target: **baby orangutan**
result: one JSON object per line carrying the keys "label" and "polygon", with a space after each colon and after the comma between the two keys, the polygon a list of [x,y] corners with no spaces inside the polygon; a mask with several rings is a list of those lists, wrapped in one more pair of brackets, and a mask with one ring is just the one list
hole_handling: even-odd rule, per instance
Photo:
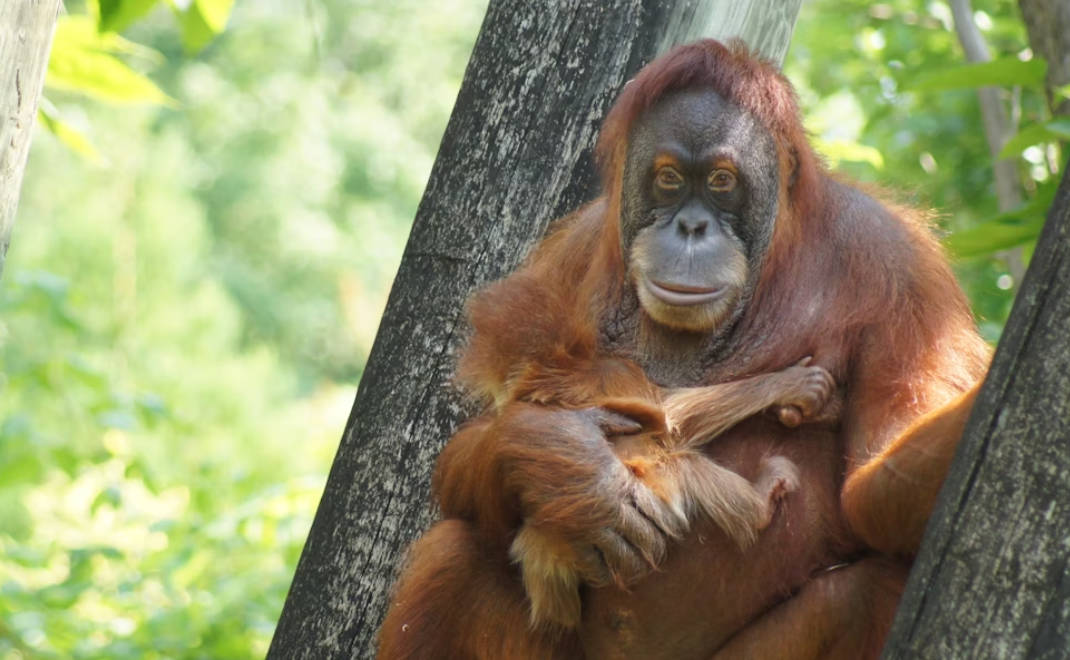
{"label": "baby orangutan", "polygon": [[[769,409],[775,412],[785,426],[794,426],[822,411],[835,385],[830,374],[822,368],[809,366],[810,357],[784,370],[715,385],[663,391],[648,380],[638,365],[626,359],[602,358],[579,364],[570,359],[568,371],[531,363],[514,382],[513,395],[523,401],[588,410],[631,475],[648,488],[633,491],[636,497],[659,497],[669,507],[639,506],[641,512],[669,511],[670,515],[652,517],[655,525],[670,537],[680,539],[697,514],[707,516],[743,550],[750,546],[772,519],[778,501],[799,486],[796,466],[784,456],[767,456],[755,484],[712,460],[702,452],[702,446],[741,420]],[[524,586],[530,603],[530,621],[533,628],[548,622],[570,628],[579,624],[581,614],[580,584],[599,586],[623,580],[605,568],[598,549],[545,532],[536,521],[526,519],[510,546],[510,556],[520,567]],[[663,557],[647,557],[648,564],[655,567]]]}

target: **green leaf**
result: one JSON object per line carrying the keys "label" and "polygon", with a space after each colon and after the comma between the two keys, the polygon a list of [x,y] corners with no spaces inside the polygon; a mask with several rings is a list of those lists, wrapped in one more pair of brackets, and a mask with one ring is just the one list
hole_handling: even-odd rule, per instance
{"label": "green leaf", "polygon": [[161,91],[151,80],[130,68],[119,59],[107,54],[88,51],[74,53],[61,49],[53,51],[46,78],[47,85],[55,89],[77,92],[106,101],[117,103],[148,103],[172,106],[177,103]]}
{"label": "green leaf", "polygon": [[49,63],[46,84],[53,88],[81,93],[110,102],[123,103],[149,103],[175,106],[175,101],[162,92],[150,79],[134,70],[112,54],[120,52],[142,52],[147,51],[113,34],[100,34],[91,28],[91,23],[86,16],[70,16],[62,18],[58,24]]}
{"label": "green leaf", "polygon": [[53,46],[53,51],[58,47],[76,50],[87,50],[120,55],[130,55],[145,59],[154,64],[158,64],[164,61],[162,54],[153,49],[128,40],[112,32],[101,33],[97,28],[97,24],[92,17],[84,15],[66,15],[58,18]]}
{"label": "green leaf", "polygon": [[217,34],[222,32],[225,28],[232,9],[234,0],[195,0],[194,4],[198,9],[206,24]]}
{"label": "green leaf", "polygon": [[225,27],[233,6],[233,0],[169,0],[178,20],[181,29],[184,47],[188,53],[195,53],[201,50],[217,36]]}
{"label": "green leaf", "polygon": [[1060,118],[1044,123],[1031,124],[1020,130],[1006,142],[1000,152],[998,159],[1017,157],[1022,151],[1031,146],[1044,142],[1050,142],[1065,139],[1070,139],[1070,118]]}
{"label": "green leaf", "polygon": [[964,88],[974,88],[988,86],[1022,86],[1042,88],[1047,68],[1046,61],[1038,58],[1023,62],[1013,56],[1009,56],[982,63],[958,65],[925,71],[916,76],[912,81],[905,81],[905,87],[918,91],[939,91]]}
{"label": "green leaf", "polygon": [[75,128],[61,119],[56,108],[42,99],[38,115],[38,120],[41,124],[67,147],[94,164],[102,164],[103,160],[95,148],[85,135]]}
{"label": "green leaf", "polygon": [[175,101],[162,92],[151,80],[133,70],[120,60],[110,55],[84,51],[73,56],[62,50],[53,52],[46,80],[47,84],[52,88],[77,92],[114,103],[148,103],[173,106]]}
{"label": "green leaf", "polygon": [[1047,122],[1047,127],[1053,132],[1063,137],[1070,137],[1070,117],[1065,116],[1061,116]]}
{"label": "green leaf", "polygon": [[1056,188],[1052,185],[1040,188],[1037,195],[1017,209],[994,216],[968,229],[954,233],[945,239],[945,245],[955,257],[963,259],[990,255],[994,252],[1034,242],[1043,227],[1047,211],[1053,201]]}
{"label": "green leaf", "polygon": [[989,255],[995,252],[1035,241],[1043,226],[1045,220],[1041,215],[1021,223],[986,223],[961,232],[957,232],[946,239],[945,243],[948,249],[955,257],[962,259]]}
{"label": "green leaf", "polygon": [[103,32],[118,32],[124,29],[134,21],[143,16],[157,4],[158,0],[99,0],[99,8],[98,31]]}
{"label": "green leaf", "polygon": [[883,169],[884,165],[883,157],[879,150],[871,146],[848,140],[833,140],[829,141],[818,139],[813,140],[816,149],[828,159],[833,168],[843,161],[866,163],[878,170]]}

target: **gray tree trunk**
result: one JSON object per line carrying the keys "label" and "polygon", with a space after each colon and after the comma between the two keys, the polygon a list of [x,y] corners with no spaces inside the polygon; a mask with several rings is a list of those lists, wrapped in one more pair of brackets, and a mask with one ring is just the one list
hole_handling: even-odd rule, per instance
{"label": "gray tree trunk", "polygon": [[[993,173],[999,212],[1008,212],[1021,205],[1022,187],[1016,158],[998,158],[1005,143],[1016,131],[1002,99],[1003,89],[993,86],[986,86],[977,90],[984,129],[993,163]],[[986,42],[974,19],[974,12],[970,0],[949,0],[957,35],[968,62],[987,62],[992,59]],[[1015,287],[1019,286],[1024,275],[1025,265],[1022,246],[1018,246],[998,253],[1006,262]]]}
{"label": "gray tree trunk", "polygon": [[1070,115],[1070,99],[1056,98],[1053,94],[1054,90],[1070,83],[1070,3],[1065,0],[1019,0],[1019,6],[1028,32],[1030,44],[1035,54],[1045,59],[1049,63],[1046,84],[1049,101],[1053,111],[1058,114]]}
{"label": "gray tree trunk", "polygon": [[1070,652],[1070,175],[1065,175],[971,418],[909,580],[885,653],[884,658],[999,658],[1062,659]]}
{"label": "gray tree trunk", "polygon": [[12,229],[30,142],[33,124],[44,79],[56,19],[61,0],[0,0],[0,274],[2,274]]}
{"label": "gray tree trunk", "polygon": [[664,48],[698,36],[741,37],[770,59],[780,61],[786,52],[801,0],[771,2],[733,0],[582,0],[572,3],[533,3],[526,0],[492,0],[422,201],[349,420],[268,655],[269,659],[370,657],[401,552],[432,521],[428,477],[439,450],[462,419],[471,414],[449,383],[456,350],[465,337],[462,304],[475,288],[514,269],[551,220],[594,196],[597,187],[590,153],[600,121],[623,84]]}

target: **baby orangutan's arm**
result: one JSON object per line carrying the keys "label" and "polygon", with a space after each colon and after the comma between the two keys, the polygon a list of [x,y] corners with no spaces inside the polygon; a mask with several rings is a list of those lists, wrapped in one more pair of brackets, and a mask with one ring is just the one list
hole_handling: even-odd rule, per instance
{"label": "baby orangutan's arm", "polygon": [[[662,410],[647,400],[618,398],[598,402],[608,419],[637,420],[635,428],[622,424],[603,428],[617,455],[645,491],[653,493],[689,524],[698,515],[705,515],[741,548],[748,548],[771,521],[779,501],[798,487],[799,478],[795,464],[780,455],[766,458],[755,483],[709,459],[699,447],[741,420],[776,406],[797,410],[800,419],[810,418],[823,409],[835,384],[824,368],[808,366],[809,358],[784,370],[723,384],[675,390],[664,400]],[[518,532],[510,548],[510,557],[519,564],[531,608],[532,627],[550,622],[572,629],[581,619],[580,584],[598,586],[613,581],[623,586],[627,581],[601,564],[601,549],[541,528],[528,518]],[[669,536],[677,538],[687,529],[678,529]],[[659,557],[646,557],[653,568]]]}
{"label": "baby orangutan's arm", "polygon": [[805,421],[830,421],[837,416],[835,399],[830,397],[836,385],[830,373],[821,367],[808,365],[811,358],[807,357],[791,367],[779,371],[708,386],[676,389],[670,392],[663,402],[666,420],[677,447],[696,447],[706,443],[736,424],[767,409],[773,408],[784,426],[794,427]]}

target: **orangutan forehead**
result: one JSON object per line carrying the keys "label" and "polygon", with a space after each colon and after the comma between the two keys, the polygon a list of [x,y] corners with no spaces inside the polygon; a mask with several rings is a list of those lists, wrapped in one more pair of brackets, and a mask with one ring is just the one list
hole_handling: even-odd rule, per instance
{"label": "orangutan forehead", "polygon": [[638,152],[651,155],[668,152],[685,153],[691,158],[704,160],[718,153],[748,155],[759,152],[769,156],[776,152],[773,138],[757,119],[732,102],[709,88],[678,91],[666,95],[637,120],[630,137],[630,151],[634,154]]}

